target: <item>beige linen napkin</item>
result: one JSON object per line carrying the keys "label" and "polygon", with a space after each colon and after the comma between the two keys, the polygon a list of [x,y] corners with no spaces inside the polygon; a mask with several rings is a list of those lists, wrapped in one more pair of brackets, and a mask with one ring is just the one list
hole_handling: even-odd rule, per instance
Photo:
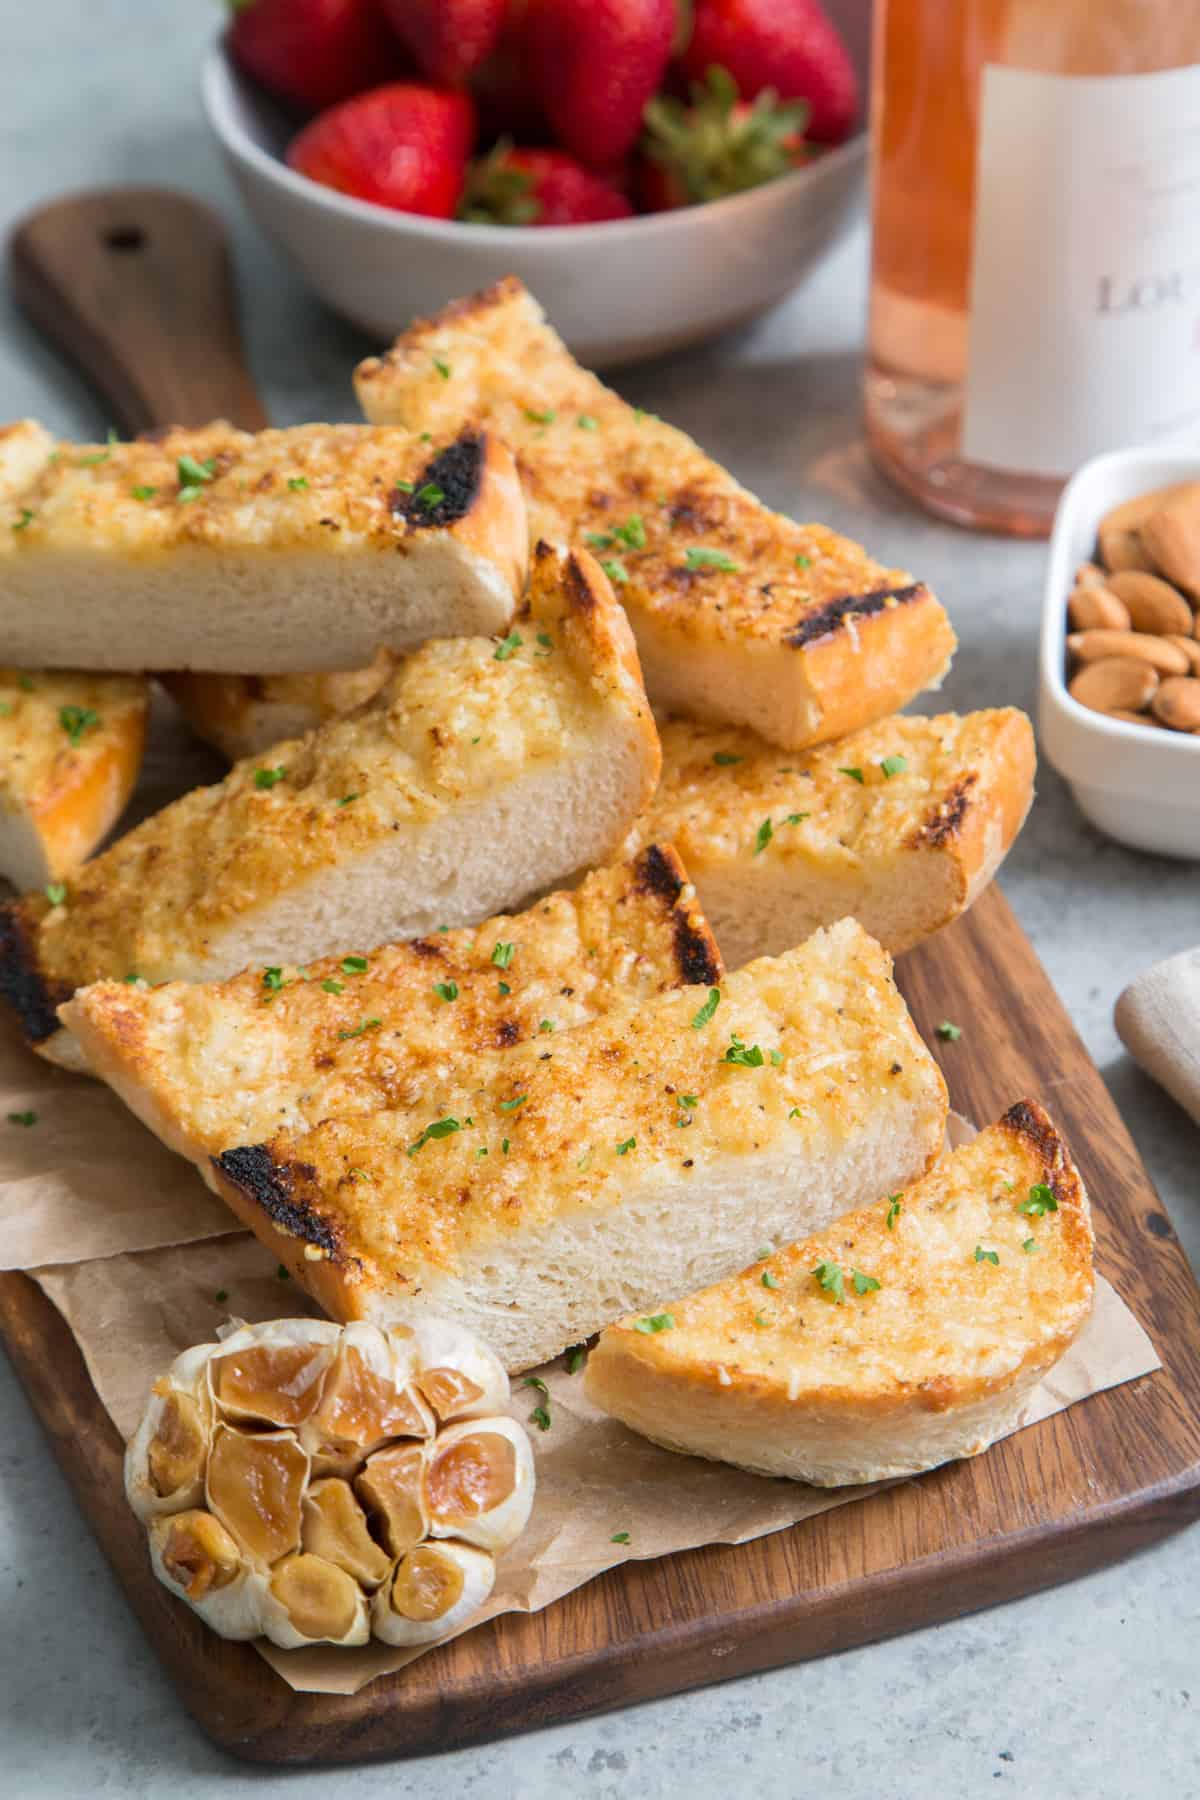
{"label": "beige linen napkin", "polygon": [[1158,963],[1137,977],[1119,996],[1114,1015],[1117,1032],[1134,1059],[1200,1124],[1200,946]]}

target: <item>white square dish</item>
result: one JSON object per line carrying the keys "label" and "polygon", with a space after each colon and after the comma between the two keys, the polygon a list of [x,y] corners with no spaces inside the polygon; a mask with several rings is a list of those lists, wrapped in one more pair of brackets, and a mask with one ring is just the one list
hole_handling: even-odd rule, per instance
{"label": "white square dish", "polygon": [[1105,454],[1086,463],[1070,481],[1060,501],[1051,538],[1043,610],[1040,655],[1038,735],[1045,759],[1065,778],[1081,811],[1100,831],[1134,848],[1182,859],[1200,859],[1200,737],[1127,723],[1092,711],[1071,698],[1066,687],[1066,611],[1077,565],[1094,558],[1098,522],[1109,509],[1135,496],[1179,481],[1200,480],[1200,450],[1136,449]]}

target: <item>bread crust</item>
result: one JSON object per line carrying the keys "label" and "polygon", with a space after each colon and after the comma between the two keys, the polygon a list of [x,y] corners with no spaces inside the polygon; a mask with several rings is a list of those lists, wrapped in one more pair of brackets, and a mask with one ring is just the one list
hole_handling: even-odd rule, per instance
{"label": "bread crust", "polygon": [[[500,628],[510,617],[526,573],[528,538],[522,494],[511,454],[495,436],[459,419],[431,442],[393,429],[346,425],[310,425],[250,434],[221,421],[197,429],[169,428],[129,443],[56,445],[32,423],[10,429],[7,454],[0,456],[0,498],[14,529],[0,532],[0,655],[17,664],[98,669],[199,669],[267,673],[356,667],[367,662],[381,640],[402,651],[436,632]],[[448,589],[452,565],[457,588],[431,617],[427,587],[432,552],[439,553],[438,577]],[[56,602],[56,587],[88,583],[87,604],[66,612]]]}
{"label": "bread crust", "polygon": [[[168,983],[155,989],[105,981],[83,989],[59,1012],[90,1066],[170,1148],[206,1166],[208,1155],[288,1129],[309,1129],[330,1115],[345,1118],[416,1100],[424,1086],[463,1058],[555,1036],[609,1010],[684,984],[721,980],[722,962],[679,858],[669,845],[648,845],[631,860],[590,874],[575,890],[547,895],[524,913],[495,916],[480,925],[370,951],[348,970],[341,955],[280,969],[270,988],[257,968],[218,985]],[[365,1015],[379,1020],[379,1029],[357,1035],[353,1029]]]}
{"label": "bread crust", "polygon": [[[330,949],[321,917],[303,914],[305,887],[338,870],[364,868],[366,857],[403,847],[403,838],[476,818],[483,831],[488,807],[513,804],[513,792],[542,772],[613,756],[608,812],[613,822],[603,843],[590,816],[581,818],[578,863],[570,863],[570,844],[548,846],[560,862],[544,879],[562,879],[576,867],[611,858],[657,781],[661,755],[627,622],[605,577],[588,553],[561,553],[539,545],[526,602],[508,638],[435,640],[401,659],[386,686],[365,706],[301,739],[275,746],[266,761],[240,762],[218,786],[195,790],[140,825],[81,871],[65,908],[36,893],[9,905],[0,956],[0,993],[22,1012],[28,1036],[54,1060],[62,1047],[50,1040],[54,1008],[91,980],[219,980],[252,959],[227,948],[296,895],[283,942],[266,945],[260,961],[306,960]],[[438,889],[418,909],[453,925],[487,910]],[[510,876],[514,903],[541,879],[515,863]],[[386,888],[371,901],[379,914],[394,904]],[[404,934],[400,920],[388,917],[381,933]]]}
{"label": "bread crust", "polygon": [[778,954],[824,924],[850,912],[896,956],[959,916],[988,884],[1016,836],[1032,802],[1036,755],[1031,722],[1014,708],[961,715],[896,716],[809,751],[784,753],[749,732],[673,719],[662,723],[663,775],[651,803],[631,834],[631,845],[662,835],[680,848],[731,967],[760,955]]}
{"label": "bread crust", "polygon": [[0,873],[22,889],[68,878],[116,823],[132,792],[141,765],[149,706],[148,683],[139,676],[94,676],[76,672],[0,670]]}
{"label": "bread crust", "polygon": [[[628,1317],[606,1329],[588,1360],[587,1394],[598,1406],[673,1449],[826,1485],[878,1480],[918,1472],[952,1456],[976,1454],[1014,1424],[1024,1398],[1075,1338],[1090,1313],[1093,1290],[1093,1239],[1087,1195],[1067,1148],[1044,1109],[1026,1099],[908,1190],[841,1218],[831,1230],[785,1249],[720,1284],[677,1301],[660,1297],[673,1328],[646,1334]],[[843,1298],[819,1282],[815,1270],[840,1270]],[[860,1292],[852,1279],[856,1269],[880,1284]],[[1055,1210],[1043,1209],[1047,1190]]]}
{"label": "bread crust", "polygon": [[[715,1008],[705,985],[618,1007],[577,1030],[462,1064],[426,1088],[417,1102],[230,1149],[212,1161],[212,1183],[236,1213],[335,1318],[382,1317],[410,1305],[493,1319],[492,1342],[510,1367],[529,1366],[600,1326],[608,1292],[638,1290],[661,1254],[675,1267],[729,1265],[730,1251],[711,1220],[677,1220],[675,1232],[623,1244],[622,1214],[644,1190],[679,1198],[771,1170],[764,1203],[795,1220],[807,1206],[831,1217],[839,1199],[808,1165],[861,1151],[923,1171],[937,1154],[945,1116],[945,1088],[892,983],[890,958],[849,919],[783,958],[758,963],[721,983]],[[737,1036],[762,1046],[757,1066],[739,1067],[724,1054]],[[522,1301],[502,1300],[514,1266],[528,1255],[538,1266],[519,1282]],[[587,1280],[571,1278],[571,1257],[581,1254],[589,1266]],[[554,1279],[540,1292],[544,1257],[554,1263]],[[797,1199],[801,1169],[817,1195]],[[743,1241],[761,1228],[749,1214],[741,1223]],[[430,1134],[437,1120],[457,1121]]]}
{"label": "bread crust", "polygon": [[925,585],[873,561],[858,546],[823,527],[798,525],[766,509],[682,433],[628,405],[574,361],[522,284],[510,278],[409,328],[386,355],[366,360],[355,373],[358,397],[368,419],[437,430],[445,419],[464,409],[504,437],[517,455],[534,534],[588,543],[624,571],[620,593],[635,629],[652,700],[692,717],[745,724],[788,747],[823,741],[891,712],[945,673],[955,640],[943,610]]}

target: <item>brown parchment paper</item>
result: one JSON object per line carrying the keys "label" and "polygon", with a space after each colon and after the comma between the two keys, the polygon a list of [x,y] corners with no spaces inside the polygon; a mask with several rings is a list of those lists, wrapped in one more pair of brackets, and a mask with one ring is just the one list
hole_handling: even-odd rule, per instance
{"label": "brown parchment paper", "polygon": [[[495,1590],[473,1625],[506,1611],[537,1611],[620,1561],[661,1556],[709,1543],[739,1544],[872,1494],[878,1486],[823,1491],[660,1450],[598,1411],[583,1397],[581,1374],[569,1375],[560,1359],[536,1372],[549,1388],[550,1431],[531,1430],[537,1468],[537,1496],[528,1530],[501,1560]],[[30,1271],[67,1320],[81,1349],[101,1399],[126,1437],[137,1425],[151,1382],[183,1348],[212,1338],[230,1315],[254,1321],[314,1310],[252,1236],[238,1235]],[[1098,1391],[1150,1373],[1160,1365],[1148,1337],[1109,1284],[1098,1278],[1093,1316],[1078,1340],[1029,1399],[1019,1425],[1030,1425]],[[285,1651],[259,1642],[260,1653],[294,1690],[351,1694],[381,1674],[401,1670],[425,1650],[398,1651],[379,1644],[352,1650],[317,1649]],[[514,1379],[513,1413],[524,1421],[543,1396]],[[630,1533],[627,1546],[610,1542],[618,1532]]]}

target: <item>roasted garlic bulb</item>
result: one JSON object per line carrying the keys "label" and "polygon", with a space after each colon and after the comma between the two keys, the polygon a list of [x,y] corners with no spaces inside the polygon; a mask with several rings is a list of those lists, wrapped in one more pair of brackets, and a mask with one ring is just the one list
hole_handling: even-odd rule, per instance
{"label": "roasted garlic bulb", "polygon": [[510,1384],[496,1356],[463,1327],[434,1319],[392,1328],[292,1319],[238,1327],[222,1341],[190,1348],[156,1383],[142,1421],[127,1449],[125,1475],[129,1503],[148,1527],[151,1562],[157,1577],[225,1638],[265,1636],[280,1646],[364,1644],[372,1634],[397,1647],[431,1642],[454,1630],[486,1601],[494,1582],[494,1555],[514,1541],[528,1520],[534,1492],[533,1458],[525,1430],[505,1412]]}

